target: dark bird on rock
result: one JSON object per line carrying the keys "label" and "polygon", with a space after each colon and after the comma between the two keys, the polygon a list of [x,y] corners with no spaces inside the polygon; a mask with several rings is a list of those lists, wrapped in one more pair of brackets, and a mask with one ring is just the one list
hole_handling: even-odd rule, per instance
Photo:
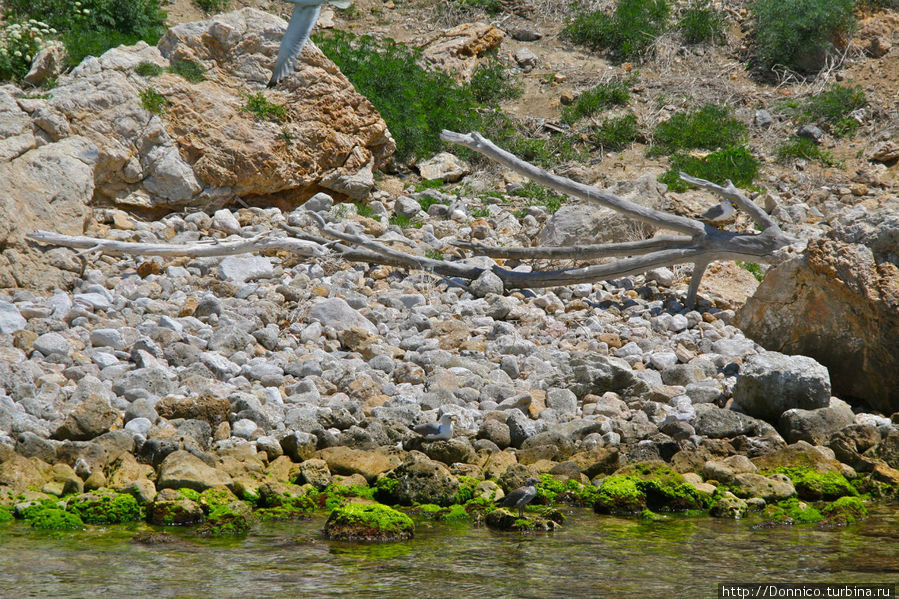
{"label": "dark bird on rock", "polygon": [[267,87],[273,87],[295,67],[297,58],[308,40],[319,15],[322,5],[328,2],[344,9],[350,6],[352,0],[287,0],[296,4],[287,29],[282,40],[271,78]]}
{"label": "dark bird on rock", "polygon": [[453,424],[457,419],[456,415],[444,413],[438,422],[417,425],[412,429],[419,434],[427,441],[449,440],[454,434]]}
{"label": "dark bird on rock", "polygon": [[523,508],[527,505],[535,498],[537,493],[536,486],[541,481],[532,477],[525,480],[525,485],[517,489],[495,502],[496,505],[503,507],[517,508],[519,513],[519,518],[523,518]]}

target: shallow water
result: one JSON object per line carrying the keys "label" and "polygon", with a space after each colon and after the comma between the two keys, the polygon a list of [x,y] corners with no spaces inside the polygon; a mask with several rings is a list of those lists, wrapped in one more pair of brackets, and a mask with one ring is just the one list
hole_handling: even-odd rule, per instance
{"label": "shallow water", "polygon": [[715,597],[719,582],[899,582],[899,505],[877,506],[868,520],[836,530],[807,527],[754,528],[748,523],[702,517],[653,522],[597,516],[585,509],[569,509],[566,525],[554,533],[501,533],[468,525],[418,523],[414,540],[404,543],[369,545],[330,543],[319,536],[324,516],[305,521],[258,524],[246,538],[210,540],[193,536],[190,530],[165,529],[180,538],[176,544],[147,546],[130,542],[136,531],[152,529],[146,525],[91,527],[89,531],[57,533],[36,532],[22,522],[0,525],[0,597],[106,598],[125,597],[183,598],[352,597],[402,598],[413,597],[526,597]]}

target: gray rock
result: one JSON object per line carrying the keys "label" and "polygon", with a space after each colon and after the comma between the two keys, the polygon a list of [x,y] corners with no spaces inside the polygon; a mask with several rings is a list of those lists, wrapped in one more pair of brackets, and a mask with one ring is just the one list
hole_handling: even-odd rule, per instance
{"label": "gray rock", "polygon": [[694,406],[696,415],[693,425],[698,435],[713,438],[733,438],[741,435],[750,436],[758,436],[771,429],[770,425],[750,416],[732,410],[720,408],[712,404],[698,404]]}
{"label": "gray rock", "polygon": [[15,305],[0,299],[0,334],[11,334],[26,327],[27,322]]}
{"label": "gray rock", "polygon": [[756,125],[762,128],[766,128],[773,124],[773,119],[769,112],[762,109],[758,109],[755,113],[755,119]]}
{"label": "gray rock", "polygon": [[511,445],[511,435],[509,425],[492,418],[488,418],[483,420],[478,430],[477,439],[485,439],[490,441],[496,445],[499,449],[505,449]]}
{"label": "gray rock", "polygon": [[780,415],[778,428],[785,440],[790,443],[802,440],[814,445],[826,445],[832,434],[854,423],[854,415],[850,406],[845,402],[836,398],[831,398],[829,406],[812,410],[805,410],[797,408],[787,410]]}
{"label": "gray rock", "polygon": [[784,411],[794,408],[810,410],[829,406],[831,394],[830,378],[827,369],[811,358],[803,356],[789,356],[776,352],[764,352],[749,357],[744,363],[733,392],[734,399],[744,411],[751,415],[771,421],[776,421]]}
{"label": "gray rock", "polygon": [[537,433],[536,424],[532,421],[519,410],[515,409],[510,411],[507,419],[505,423],[509,428],[511,446],[520,447],[525,440]]}
{"label": "gray rock", "polygon": [[212,227],[216,228],[226,233],[239,235],[242,229],[241,225],[231,211],[227,209],[220,209],[215,212],[212,219]]}
{"label": "gray rock", "polygon": [[148,418],[142,417],[129,419],[125,425],[124,429],[144,438],[147,437],[152,427],[152,423]]}
{"label": "gray rock", "polygon": [[55,464],[57,452],[54,444],[31,431],[24,431],[19,434],[16,442],[15,451],[20,455],[27,458],[35,457],[49,464]]}
{"label": "gray rock", "polygon": [[470,284],[471,291],[478,297],[485,297],[489,294],[494,294],[499,295],[503,293],[504,287],[502,280],[490,270],[485,270],[477,279]]}
{"label": "gray rock", "polygon": [[201,492],[212,487],[222,485],[230,485],[232,481],[229,475],[209,466],[201,459],[186,451],[180,450],[169,454],[160,465],[157,483],[158,489],[173,489],[188,488]]}
{"label": "gray rock", "polygon": [[796,490],[792,482],[784,475],[776,474],[766,477],[756,473],[746,472],[735,475],[731,484],[734,493],[739,497],[743,498],[760,497],[767,502],[778,501],[790,498],[796,494]]}
{"label": "gray rock", "polygon": [[313,212],[329,212],[335,202],[332,197],[326,193],[320,192],[314,195],[305,202],[302,206],[303,209]]}
{"label": "gray rock", "polygon": [[817,144],[824,137],[824,131],[815,125],[807,124],[799,127],[796,133],[799,137],[811,140]]}
{"label": "gray rock", "polygon": [[576,414],[578,405],[577,397],[569,389],[549,388],[546,393],[546,403],[547,407],[555,410],[561,414]]}
{"label": "gray rock", "polygon": [[315,435],[307,432],[292,431],[281,439],[280,441],[284,454],[291,458],[293,461],[300,462],[310,459],[316,450],[317,439]]}
{"label": "gray rock", "polygon": [[318,302],[309,309],[307,319],[321,323],[325,327],[331,327],[339,332],[347,330],[353,327],[359,327],[375,335],[380,335],[376,326],[356,310],[349,306],[346,301],[340,298],[330,298]]}
{"label": "gray rock", "polygon": [[95,347],[110,347],[116,350],[124,350],[126,347],[126,343],[121,334],[117,329],[105,328],[91,330],[90,337],[91,344]]}
{"label": "gray rock", "polygon": [[273,267],[271,261],[266,257],[262,256],[242,255],[230,256],[223,258],[219,265],[219,271],[223,279],[239,283],[244,283],[251,280],[266,278],[271,278],[273,274]]}
{"label": "gray rock", "polygon": [[520,48],[514,52],[514,56],[516,63],[525,70],[529,70],[535,67],[538,62],[538,57],[534,52],[526,48]]}
{"label": "gray rock", "polygon": [[126,373],[124,377],[113,384],[113,391],[119,395],[123,395],[134,390],[142,390],[155,397],[161,397],[173,393],[176,388],[176,382],[172,379],[172,374],[168,369],[154,368],[142,368]]}
{"label": "gray rock", "polygon": [[118,412],[110,406],[105,399],[97,395],[91,395],[71,412],[53,434],[53,438],[63,440],[86,441],[94,438],[108,431],[113,427],[121,426],[122,420]]}
{"label": "gray rock", "polygon": [[126,408],[124,419],[126,423],[133,419],[140,418],[148,420],[151,424],[156,422],[158,415],[154,407],[154,402],[145,398],[139,398],[134,401]]}
{"label": "gray rock", "polygon": [[252,439],[258,428],[257,423],[252,420],[244,418],[236,421],[232,425],[232,435],[239,437],[248,439]]}
{"label": "gray rock", "polygon": [[33,346],[35,350],[39,351],[42,355],[47,356],[54,354],[69,355],[72,350],[70,345],[67,339],[58,333],[50,332],[39,336],[35,341]]}
{"label": "gray rock", "polygon": [[415,217],[421,210],[421,204],[409,196],[399,196],[394,203],[394,211],[396,215],[411,218]]}

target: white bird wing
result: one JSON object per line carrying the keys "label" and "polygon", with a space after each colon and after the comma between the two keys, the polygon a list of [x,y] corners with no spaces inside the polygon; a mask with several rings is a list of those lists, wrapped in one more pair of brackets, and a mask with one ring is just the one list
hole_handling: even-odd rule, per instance
{"label": "white bird wing", "polygon": [[352,0],[329,0],[329,3],[334,5],[341,9],[347,9],[353,3]]}
{"label": "white bird wing", "polygon": [[313,5],[297,5],[294,9],[286,32],[282,40],[271,79],[267,86],[273,86],[286,76],[295,66],[297,57],[308,39],[318,17],[321,7],[320,3]]}

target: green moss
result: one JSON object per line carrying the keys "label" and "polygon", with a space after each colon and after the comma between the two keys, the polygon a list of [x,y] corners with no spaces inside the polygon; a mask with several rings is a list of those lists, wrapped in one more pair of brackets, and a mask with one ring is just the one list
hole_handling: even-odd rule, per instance
{"label": "green moss", "polygon": [[799,498],[814,501],[824,500],[831,501],[844,496],[857,496],[858,492],[842,474],[833,472],[820,472],[814,469],[805,467],[778,467],[771,472],[784,474],[790,478],[796,488]]}
{"label": "green moss", "polygon": [[10,521],[14,520],[14,516],[12,510],[7,506],[0,506],[0,523],[10,522]]}
{"label": "green moss", "polygon": [[205,80],[205,76],[206,68],[198,62],[190,60],[176,60],[172,60],[169,70],[173,73],[178,75],[191,82],[196,83]]}
{"label": "green moss", "polygon": [[375,484],[375,493],[378,499],[383,500],[392,496],[392,495],[399,483],[398,480],[386,477],[382,477],[377,480]]}
{"label": "green moss", "polygon": [[318,503],[327,509],[332,510],[345,502],[347,497],[355,497],[374,500],[376,490],[366,485],[352,485],[348,487],[340,485],[331,484],[322,491]]}
{"label": "green moss", "polygon": [[148,61],[141,61],[135,69],[135,73],[143,77],[154,77],[162,74],[163,68],[156,64]]}
{"label": "green moss", "polygon": [[476,489],[482,480],[472,477],[466,476],[458,476],[459,486],[456,497],[455,504],[465,504],[472,500],[475,496]]}
{"label": "green moss", "polygon": [[237,497],[226,488],[208,488],[199,494],[196,500],[199,503],[206,513],[210,513],[220,506],[227,505],[233,501],[237,500]]}
{"label": "green moss", "polygon": [[41,499],[43,500],[34,501],[29,505],[22,508],[17,508],[17,512],[21,518],[28,520],[34,517],[38,513],[49,508],[58,508],[58,500],[54,499]]}
{"label": "green moss", "polygon": [[355,525],[380,531],[399,532],[412,529],[414,525],[412,519],[405,514],[382,504],[370,504],[352,503],[336,508],[331,512],[328,521],[349,525]]}
{"label": "green moss", "polygon": [[[203,524],[198,530],[198,534],[213,536],[242,534],[247,532],[250,527],[250,522],[245,512],[237,509],[232,505],[217,505],[211,511]],[[236,505],[240,508],[240,503]]]}
{"label": "green moss", "polygon": [[200,493],[192,489],[186,488],[181,488],[177,491],[184,497],[192,501],[199,502],[200,497]]}
{"label": "green moss", "polygon": [[599,497],[599,490],[593,485],[585,485],[573,479],[562,481],[555,479],[551,474],[540,474],[541,483],[537,487],[537,496],[534,503],[553,505],[560,503],[575,505],[593,505]]}
{"label": "green moss", "polygon": [[471,517],[465,506],[460,504],[456,504],[449,507],[444,507],[434,504],[420,504],[412,507],[410,511],[414,515],[419,516],[428,520],[441,521],[460,521],[469,520]]}
{"label": "green moss", "polygon": [[821,511],[826,521],[831,524],[838,525],[845,525],[867,517],[867,509],[862,501],[859,497],[848,496],[844,496],[825,506]]}
{"label": "green moss", "polygon": [[78,515],[56,508],[46,508],[33,515],[30,519],[30,523],[33,528],[51,530],[79,529],[84,527],[84,523]]}
{"label": "green moss", "polygon": [[791,499],[771,505],[766,506],[762,513],[762,517],[770,524],[783,524],[787,525],[798,524],[808,524],[821,521],[824,517],[818,509],[796,498]]}
{"label": "green moss", "polygon": [[640,463],[623,468],[614,475],[607,477],[599,487],[597,500],[594,504],[594,510],[600,513],[638,513],[647,508],[659,511],[705,510],[710,506],[712,500],[684,480],[683,476],[665,465],[650,463]]}
{"label": "green moss", "polygon": [[130,494],[104,493],[83,494],[70,500],[66,508],[70,512],[77,515],[84,522],[90,524],[114,524],[141,520],[144,516],[143,511],[135,498]]}
{"label": "green moss", "polygon": [[628,476],[612,476],[605,478],[598,489],[598,496],[593,509],[599,513],[627,514],[639,512],[646,508],[646,496],[639,488],[636,480]]}

